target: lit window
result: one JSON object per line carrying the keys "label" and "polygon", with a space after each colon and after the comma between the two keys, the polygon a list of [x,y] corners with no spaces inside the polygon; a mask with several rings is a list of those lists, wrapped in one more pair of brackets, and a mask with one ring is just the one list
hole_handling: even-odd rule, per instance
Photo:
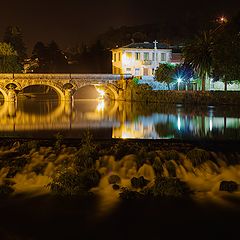
{"label": "lit window", "polygon": [[155,59],[155,55],[156,54],[152,53],[152,58],[153,62]]}
{"label": "lit window", "polygon": [[132,53],[130,52],[126,52],[126,57],[130,59],[131,57],[132,59]]}
{"label": "lit window", "polygon": [[116,62],[117,56],[116,58],[116,53],[114,53],[114,62]]}
{"label": "lit window", "polygon": [[141,53],[137,52],[135,54],[135,60],[140,60],[140,54]]}
{"label": "lit window", "polygon": [[119,52],[118,55],[118,60],[121,61],[121,52]]}

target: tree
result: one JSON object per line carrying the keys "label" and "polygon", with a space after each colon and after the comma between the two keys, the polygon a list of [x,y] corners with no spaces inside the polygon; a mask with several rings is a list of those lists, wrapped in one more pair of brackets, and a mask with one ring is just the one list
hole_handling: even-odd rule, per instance
{"label": "tree", "polygon": [[170,84],[173,80],[174,75],[176,66],[166,63],[163,64],[160,64],[155,73],[155,79],[159,82],[166,83],[168,87],[169,91],[170,89]]}
{"label": "tree", "polygon": [[8,44],[4,42],[0,42],[0,72],[5,73],[9,73],[20,72],[21,70],[21,66],[18,61],[18,57],[17,53],[10,44]]}
{"label": "tree", "polygon": [[13,49],[17,52],[18,56],[20,62],[23,62],[26,57],[27,57],[25,44],[24,43],[21,29],[19,27],[15,26],[8,26],[6,29],[3,39],[3,41],[12,45]]}
{"label": "tree", "polygon": [[37,59],[39,64],[38,70],[37,68],[36,71],[41,72],[64,72],[67,65],[67,60],[65,56],[59,48],[56,42],[52,41],[46,46],[41,42],[37,42],[34,47],[33,50],[32,55],[32,59]]}
{"label": "tree", "polygon": [[206,79],[211,75],[212,71],[212,65],[213,59],[212,55],[214,40],[213,36],[214,36],[211,31],[207,31],[203,32],[199,35],[195,37],[192,41],[183,48],[183,51],[184,63],[190,66],[194,69],[201,79],[202,81],[202,91],[205,91]]}
{"label": "tree", "polygon": [[225,91],[227,91],[227,83],[233,80],[240,80],[240,24],[240,14],[232,19],[216,37],[213,54],[213,63],[214,73],[225,82]]}

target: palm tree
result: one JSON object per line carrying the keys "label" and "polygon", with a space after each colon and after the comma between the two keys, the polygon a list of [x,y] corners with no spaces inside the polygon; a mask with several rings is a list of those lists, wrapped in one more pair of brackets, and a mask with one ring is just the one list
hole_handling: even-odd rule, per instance
{"label": "palm tree", "polygon": [[184,62],[186,64],[191,66],[197,73],[201,79],[202,81],[202,91],[205,91],[205,88],[206,80],[210,75],[212,71],[212,61],[213,39],[213,35],[211,31],[204,31],[199,35],[194,38],[193,41],[186,45],[183,50]]}

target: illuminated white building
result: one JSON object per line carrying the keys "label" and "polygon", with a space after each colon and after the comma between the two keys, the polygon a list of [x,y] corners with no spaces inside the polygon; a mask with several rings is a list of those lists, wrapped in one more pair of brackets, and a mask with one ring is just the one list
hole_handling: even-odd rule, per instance
{"label": "illuminated white building", "polygon": [[148,76],[153,77],[156,69],[159,65],[159,63],[166,63],[179,64],[181,61],[181,56],[179,53],[175,53],[172,48],[166,45],[159,43],[155,41],[152,43],[147,42],[139,43],[132,43],[126,46],[121,47],[110,50],[112,51],[112,70],[113,74],[131,74],[135,76]]}

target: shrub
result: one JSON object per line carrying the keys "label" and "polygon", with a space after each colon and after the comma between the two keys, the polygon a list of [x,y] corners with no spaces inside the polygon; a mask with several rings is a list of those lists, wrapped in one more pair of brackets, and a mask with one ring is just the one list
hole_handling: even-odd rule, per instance
{"label": "shrub", "polygon": [[109,185],[110,184],[116,184],[121,182],[121,178],[117,175],[110,175],[108,178]]}
{"label": "shrub", "polygon": [[131,179],[131,184],[133,188],[142,188],[146,186],[149,182],[148,180],[147,180],[142,176],[138,178],[134,177]]}
{"label": "shrub", "polygon": [[83,196],[88,195],[88,191],[93,187],[95,187],[99,184],[100,178],[100,173],[96,170],[92,169],[90,170],[86,170],[80,173],[76,171],[72,170],[68,170],[61,173],[53,179],[53,181],[48,185],[53,193],[60,195],[65,195],[70,196],[75,195],[79,195]]}
{"label": "shrub", "polygon": [[28,141],[22,143],[22,145],[21,143],[17,149],[17,151],[21,154],[27,154],[33,149],[37,149],[39,145],[39,142],[34,140],[32,141]]}
{"label": "shrub", "polygon": [[186,156],[187,156],[188,159],[191,160],[192,163],[194,167],[198,166],[203,163],[210,159],[210,155],[207,151],[202,149],[194,148],[194,149],[189,151]]}
{"label": "shrub", "polygon": [[155,179],[155,184],[153,188],[153,193],[155,197],[167,197],[174,198],[185,197],[189,195],[190,193],[190,191],[188,187],[185,182],[180,181],[180,179],[176,178],[169,178],[163,177],[159,177]]}
{"label": "shrub", "polygon": [[129,190],[128,188],[122,188],[120,193],[119,196],[122,200],[138,200],[143,198],[143,195],[140,193],[136,191]]}

